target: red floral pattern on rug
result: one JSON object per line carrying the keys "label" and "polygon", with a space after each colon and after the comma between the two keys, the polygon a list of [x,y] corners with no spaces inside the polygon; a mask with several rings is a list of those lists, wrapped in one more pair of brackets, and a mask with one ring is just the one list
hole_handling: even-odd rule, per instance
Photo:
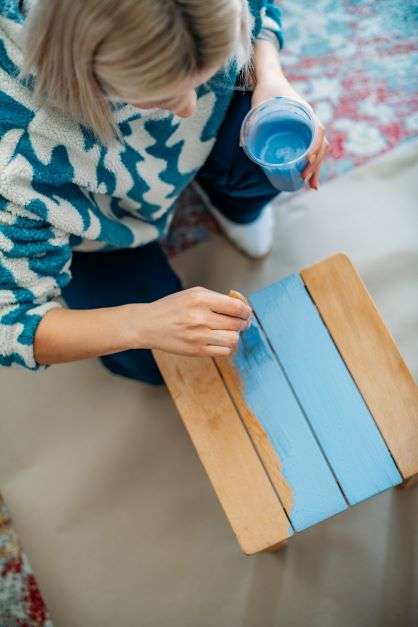
{"label": "red floral pattern on rug", "polygon": [[8,510],[0,496],[0,627],[52,627],[52,623],[49,619],[48,612],[44,602],[34,575],[27,559],[20,547],[16,534],[12,526]]}
{"label": "red floral pattern on rug", "polygon": [[[283,0],[279,3],[282,8],[285,42],[282,59],[286,74],[298,90],[312,104],[325,126],[331,146],[331,152],[321,172],[322,182],[344,173],[390,150],[401,143],[418,137],[418,0],[318,0],[314,2],[299,0]],[[209,237],[217,228],[194,193],[188,191],[180,200],[167,244],[168,253],[173,255]]]}

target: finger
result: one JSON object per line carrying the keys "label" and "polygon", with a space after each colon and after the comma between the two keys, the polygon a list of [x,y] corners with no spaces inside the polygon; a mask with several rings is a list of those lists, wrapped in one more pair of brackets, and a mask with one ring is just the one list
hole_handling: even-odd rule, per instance
{"label": "finger", "polygon": [[208,345],[215,346],[222,346],[233,349],[237,346],[239,339],[239,333],[235,331],[216,330],[212,330],[209,335],[207,342]]}
{"label": "finger", "polygon": [[312,168],[314,167],[323,144],[326,140],[325,135],[325,129],[321,124],[318,128],[317,135],[313,146],[307,158],[309,162],[305,168],[302,173],[302,178],[306,179]]}
{"label": "finger", "polygon": [[302,177],[306,183],[307,183],[315,170],[317,166],[318,155],[316,154],[314,159],[310,162],[309,163],[302,172]]}
{"label": "finger", "polygon": [[302,178],[307,182],[312,175],[313,171],[316,169],[319,156],[321,147],[320,149],[315,152],[310,154],[308,158],[308,163],[302,172]]}
{"label": "finger", "polygon": [[251,309],[249,305],[236,298],[235,298],[214,292],[210,292],[208,296],[208,302],[213,312],[240,318],[246,320],[251,316]]}
{"label": "finger", "polygon": [[309,180],[309,186],[313,189],[318,189],[319,183],[319,179],[321,172],[322,165],[324,161],[325,155],[324,155],[320,161],[319,160],[317,168]]}
{"label": "finger", "polygon": [[309,186],[313,189],[317,190],[319,186],[320,171],[318,169],[318,171],[314,173],[309,182]]}
{"label": "finger", "polygon": [[319,151],[316,156],[315,162],[309,165],[303,172],[305,182],[308,182],[315,172],[319,170],[321,164],[324,159],[327,152],[328,152],[329,146],[328,142],[324,138],[324,141]]}
{"label": "finger", "polygon": [[325,129],[322,125],[318,127],[316,138],[309,155],[308,156],[308,161],[311,156],[317,155],[316,154],[320,149],[323,143],[325,136]]}
{"label": "finger", "polygon": [[204,351],[204,355],[211,356],[209,357],[224,356],[228,356],[232,354],[232,349],[227,347],[217,346],[213,346],[209,345],[205,347]]}
{"label": "finger", "polygon": [[229,296],[233,298],[236,298],[240,300],[246,304],[249,305],[247,298],[241,293],[233,289],[230,289],[228,295]]}
{"label": "finger", "polygon": [[322,147],[321,148],[318,153],[315,154],[315,159],[307,166],[303,172],[303,177],[306,183],[307,182],[308,182],[311,177],[316,170],[317,169],[320,158]]}
{"label": "finger", "polygon": [[321,164],[321,162],[318,162],[318,164],[315,170],[309,176],[306,180],[306,181],[311,189],[313,189],[317,190],[318,188],[319,179],[319,175]]}
{"label": "finger", "polygon": [[220,330],[235,331],[239,332],[244,330],[248,328],[249,321],[237,317],[229,316],[224,315],[211,312],[208,318],[207,324],[210,329],[215,330]]}
{"label": "finger", "polygon": [[320,173],[321,168],[327,152],[328,152],[328,148],[326,146],[318,161],[316,169],[309,180],[309,184],[310,188],[317,190],[319,185]]}
{"label": "finger", "polygon": [[309,161],[309,162],[304,169],[301,174],[302,178],[306,181],[309,174],[315,162],[315,159],[313,162]]}

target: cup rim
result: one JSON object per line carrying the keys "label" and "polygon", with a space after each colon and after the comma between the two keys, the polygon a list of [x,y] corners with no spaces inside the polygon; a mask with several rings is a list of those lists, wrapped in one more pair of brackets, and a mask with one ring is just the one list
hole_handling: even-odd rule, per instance
{"label": "cup rim", "polygon": [[[304,159],[311,149],[315,142],[317,137],[318,129],[314,119],[312,110],[307,107],[298,100],[282,96],[275,96],[263,102],[259,105],[250,109],[245,116],[241,125],[240,134],[240,145],[250,159],[261,166],[269,169],[269,170],[286,168]],[[304,111],[312,123],[312,138],[310,143],[304,152],[299,157],[281,164],[271,164],[253,155],[248,148],[244,139],[245,128],[250,118],[258,111],[270,103],[278,100],[287,102],[297,106]]]}

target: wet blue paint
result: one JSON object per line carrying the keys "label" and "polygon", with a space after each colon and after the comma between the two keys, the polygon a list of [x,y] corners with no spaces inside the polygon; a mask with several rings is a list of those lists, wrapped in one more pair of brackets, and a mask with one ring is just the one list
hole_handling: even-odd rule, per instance
{"label": "wet blue paint", "polygon": [[293,505],[290,511],[285,507],[294,530],[300,531],[346,509],[347,504],[319,447],[280,366],[277,361],[256,320],[255,319],[249,329],[241,333],[239,344],[233,358],[233,363],[241,379],[246,403],[250,410],[259,420],[271,442],[278,458],[277,462],[293,494]]}
{"label": "wet blue paint", "polygon": [[[368,408],[306,289],[300,276],[296,273],[252,295],[250,301],[275,353],[287,376],[289,381],[349,503],[353,505],[384,490],[401,483],[402,479]],[[305,469],[309,472],[307,463]]]}
{"label": "wet blue paint", "polygon": [[276,165],[281,165],[286,164],[302,156],[309,146],[312,140],[312,130],[306,123],[289,115],[282,114],[273,120],[269,120],[258,125],[250,139],[249,148],[256,157],[267,164]]}

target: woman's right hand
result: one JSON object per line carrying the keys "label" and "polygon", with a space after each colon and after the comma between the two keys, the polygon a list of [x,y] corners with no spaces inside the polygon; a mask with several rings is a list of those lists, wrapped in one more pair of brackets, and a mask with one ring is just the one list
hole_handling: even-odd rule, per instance
{"label": "woman's right hand", "polygon": [[230,355],[239,340],[239,332],[247,328],[251,314],[251,308],[241,300],[202,288],[197,287],[176,293],[148,304],[134,304],[87,310],[56,308],[47,311],[41,320],[36,331],[34,346],[34,359],[40,365],[48,365],[107,355],[131,349],[144,348],[151,349],[156,348],[174,353],[195,356]]}
{"label": "woman's right hand", "polygon": [[243,302],[235,298],[200,287],[195,287],[168,296],[148,304],[140,304],[135,322],[137,329],[138,345],[133,348],[156,348],[172,353],[193,356],[215,356],[231,354],[238,342],[240,332],[248,327],[251,315],[251,308]]}

